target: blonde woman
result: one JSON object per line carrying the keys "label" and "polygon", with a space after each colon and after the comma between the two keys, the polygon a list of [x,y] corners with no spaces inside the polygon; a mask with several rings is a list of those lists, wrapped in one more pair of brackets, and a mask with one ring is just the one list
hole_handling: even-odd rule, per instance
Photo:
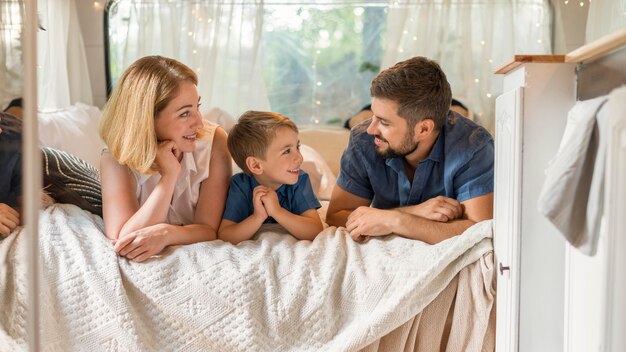
{"label": "blonde woman", "polygon": [[107,146],[101,157],[103,216],[106,236],[113,240],[115,251],[128,259],[141,262],[159,253],[167,246],[193,243],[215,239],[223,213],[231,172],[231,161],[226,142],[227,136],[223,129],[200,118],[200,99],[197,89],[197,76],[190,68],[173,59],[157,56],[149,56],[137,60],[123,73],[105,107],[99,133]]}

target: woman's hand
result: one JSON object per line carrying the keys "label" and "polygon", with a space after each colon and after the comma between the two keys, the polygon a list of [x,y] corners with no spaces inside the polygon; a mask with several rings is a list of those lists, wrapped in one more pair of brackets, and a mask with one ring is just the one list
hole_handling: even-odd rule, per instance
{"label": "woman's hand", "polygon": [[169,236],[172,235],[173,225],[165,224],[161,223],[144,228],[130,233],[118,239],[114,245],[114,249],[117,254],[131,260],[138,262],[142,262],[154,255],[159,254],[169,243]]}
{"label": "woman's hand", "polygon": [[159,171],[162,176],[171,175],[177,178],[180,172],[181,168],[179,159],[182,153],[177,146],[173,141],[168,140],[160,142],[157,150],[156,161],[159,168]]}
{"label": "woman's hand", "polygon": [[18,225],[20,221],[20,217],[18,212],[16,210],[4,203],[0,203],[0,236],[4,237],[8,236]]}

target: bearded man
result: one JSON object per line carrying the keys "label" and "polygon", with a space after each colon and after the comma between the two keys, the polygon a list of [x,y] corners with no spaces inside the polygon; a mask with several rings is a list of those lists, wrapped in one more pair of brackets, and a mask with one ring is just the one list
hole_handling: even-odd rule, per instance
{"label": "bearded man", "polygon": [[349,143],[342,156],[340,174],[332,194],[326,219],[330,226],[345,226],[353,239],[360,241],[370,236],[399,235],[433,244],[461,233],[476,222],[493,218],[493,196],[494,146],[492,137],[487,130],[450,109],[451,89],[444,73],[437,63],[424,57],[413,57],[381,72],[372,82],[371,89],[373,117],[352,128]]}

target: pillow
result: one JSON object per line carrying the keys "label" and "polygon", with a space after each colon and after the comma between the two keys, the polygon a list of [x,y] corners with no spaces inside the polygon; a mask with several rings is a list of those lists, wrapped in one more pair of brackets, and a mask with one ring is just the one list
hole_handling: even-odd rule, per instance
{"label": "pillow", "polygon": [[304,127],[300,128],[299,137],[302,145],[308,145],[320,155],[333,173],[335,175],[339,175],[341,156],[347,145],[349,140],[350,130],[343,128],[332,128],[320,126],[313,126],[311,127]]}
{"label": "pillow", "polygon": [[58,150],[62,150],[83,160],[98,169],[101,151],[104,147],[104,143],[101,139],[97,131],[101,116],[101,111],[96,107],[79,103],[65,109],[50,111],[41,111],[38,113],[39,137],[41,147],[50,147]]}
{"label": "pillow", "polygon": [[300,150],[304,160],[301,167],[305,171],[309,174],[313,189],[316,195],[319,200],[330,200],[333,188],[336,182],[336,177],[324,159],[316,150],[309,146],[302,143]]}
{"label": "pillow", "polygon": [[102,204],[99,171],[91,165],[77,157],[63,151],[47,147],[41,147],[44,176],[44,190],[58,203],[64,203],[73,204],[96,215],[102,216]]}
{"label": "pillow", "polygon": [[225,111],[217,107],[212,109],[205,114],[204,114],[203,118],[219,125],[228,133],[237,122],[238,121]]}

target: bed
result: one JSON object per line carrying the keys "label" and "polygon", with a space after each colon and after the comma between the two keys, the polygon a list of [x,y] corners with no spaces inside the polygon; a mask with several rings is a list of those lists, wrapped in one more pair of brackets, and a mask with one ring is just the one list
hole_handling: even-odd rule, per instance
{"label": "bed", "polygon": [[[144,263],[134,263],[116,255],[104,234],[101,218],[72,204],[53,204],[41,210],[39,236],[41,271],[40,300],[42,349],[46,351],[148,351],[152,350],[277,351],[493,351],[495,339],[495,295],[491,220],[475,224],[463,234],[434,245],[394,236],[370,240],[363,244],[353,242],[344,228],[326,227],[314,241],[298,241],[275,225],[265,225],[254,238],[236,246],[218,240],[184,246],[171,247]],[[24,258],[27,252],[25,237],[20,228],[0,242],[0,293],[4,299],[0,315],[0,350],[27,350],[26,324],[27,276]],[[301,138],[310,148],[305,158],[320,176],[318,194],[324,203],[330,195],[335,175],[340,153],[347,140],[347,131],[329,131],[313,128],[301,131]]]}

